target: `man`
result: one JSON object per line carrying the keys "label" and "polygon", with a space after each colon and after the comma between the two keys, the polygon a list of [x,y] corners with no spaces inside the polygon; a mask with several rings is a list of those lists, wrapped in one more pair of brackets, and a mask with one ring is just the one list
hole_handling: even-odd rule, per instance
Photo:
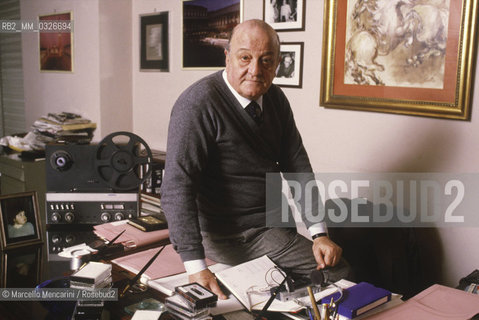
{"label": "man", "polygon": [[[318,237],[312,242],[297,234],[295,228],[268,228],[265,221],[265,194],[266,172],[312,172],[309,160],[296,127],[288,101],[280,88],[271,84],[280,60],[279,39],[275,31],[262,20],[248,20],[235,27],[226,50],[226,69],[215,73],[200,80],[183,92],[173,107],[169,127],[165,174],[162,186],[162,203],[169,225],[171,241],[184,262],[190,281],[199,283],[209,288],[222,299],[226,298],[218,286],[217,281],[204,262],[205,255],[215,261],[230,264],[237,264],[267,254],[277,265],[307,275],[315,268],[319,269],[339,264],[342,249],[329,239],[324,224],[309,226],[310,232]],[[253,100],[257,106],[250,105]]]}
{"label": "man", "polygon": [[294,76],[294,61],[291,55],[291,54],[288,53],[283,56],[276,76],[279,77],[283,77],[290,78]]}

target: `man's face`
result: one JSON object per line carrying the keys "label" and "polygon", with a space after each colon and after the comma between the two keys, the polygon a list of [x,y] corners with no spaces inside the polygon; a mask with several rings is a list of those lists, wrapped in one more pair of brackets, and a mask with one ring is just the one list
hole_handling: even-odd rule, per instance
{"label": "man's face", "polygon": [[283,62],[285,66],[285,67],[289,67],[291,65],[292,59],[290,56],[286,56],[285,58],[284,56]]}
{"label": "man's face", "polygon": [[226,69],[228,80],[234,89],[242,96],[251,100],[255,100],[265,93],[272,83],[275,76],[275,72],[279,62],[277,42],[273,35],[258,26],[249,24],[245,24],[240,26],[234,34],[231,40],[229,51],[225,51],[226,57]]}

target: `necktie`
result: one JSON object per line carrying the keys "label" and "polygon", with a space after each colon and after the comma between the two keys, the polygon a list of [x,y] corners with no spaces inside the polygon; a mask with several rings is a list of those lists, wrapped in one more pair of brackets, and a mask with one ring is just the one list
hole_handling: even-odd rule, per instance
{"label": "necktie", "polygon": [[263,117],[262,113],[261,108],[255,101],[251,101],[247,106],[245,109],[249,115],[253,118],[258,125],[260,125],[263,121]]}

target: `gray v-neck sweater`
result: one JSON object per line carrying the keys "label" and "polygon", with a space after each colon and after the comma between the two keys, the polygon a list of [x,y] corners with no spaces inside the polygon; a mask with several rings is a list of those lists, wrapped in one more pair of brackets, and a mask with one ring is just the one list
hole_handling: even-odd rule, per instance
{"label": "gray v-neck sweater", "polygon": [[266,172],[312,172],[311,166],[300,136],[295,124],[289,102],[279,87],[272,85],[263,97],[264,121],[259,127],[237,101],[222,78],[221,70],[196,82],[183,92],[174,105],[169,125],[165,171],[161,191],[161,203],[169,224],[170,238],[175,248],[184,261],[204,258],[204,250],[202,246],[200,230],[219,233],[233,233],[240,232],[252,227],[265,226]]}

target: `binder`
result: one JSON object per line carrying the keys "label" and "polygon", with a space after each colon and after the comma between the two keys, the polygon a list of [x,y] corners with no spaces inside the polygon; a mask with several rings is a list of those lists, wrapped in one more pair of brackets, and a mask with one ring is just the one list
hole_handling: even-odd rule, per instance
{"label": "binder", "polygon": [[[351,319],[360,315],[370,310],[391,300],[391,292],[385,289],[377,287],[367,282],[361,282],[351,287],[343,290],[343,296],[338,306],[338,313],[343,316]],[[321,299],[321,303],[330,303],[332,297],[336,301],[340,298],[340,293],[338,292]]]}

